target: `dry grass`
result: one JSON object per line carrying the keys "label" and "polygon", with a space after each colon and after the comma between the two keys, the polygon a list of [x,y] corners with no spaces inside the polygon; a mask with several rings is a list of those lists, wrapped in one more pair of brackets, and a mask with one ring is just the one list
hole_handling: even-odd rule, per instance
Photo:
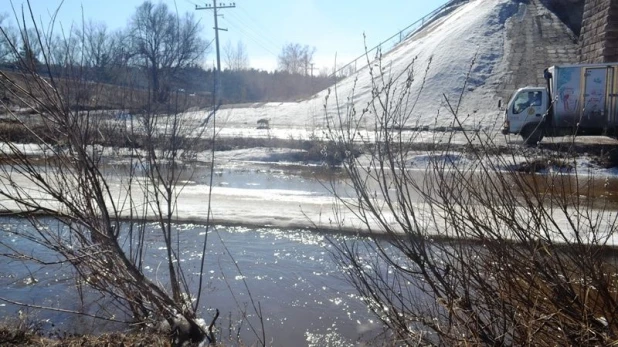
{"label": "dry grass", "polygon": [[[74,78],[63,78],[55,77],[54,83],[63,100],[64,104],[74,110],[128,110],[132,113],[140,112],[153,106],[149,101],[151,96],[148,90],[129,85],[119,85],[100,83]],[[169,103],[181,106],[181,111],[193,108],[203,108],[212,104],[212,96],[207,94],[190,94],[172,91],[169,95]],[[17,72],[1,71],[4,76],[0,76],[0,83],[4,88],[14,90],[10,85],[9,80],[24,90],[31,92],[33,97],[45,100],[45,96],[40,89],[33,86],[28,76]],[[19,100],[6,91],[0,95],[7,104],[23,107],[34,104],[29,100]],[[51,83],[50,78],[44,78],[46,82]]]}
{"label": "dry grass", "polygon": [[25,329],[6,327],[0,327],[0,346],[5,347],[21,346],[54,347],[97,347],[101,346],[112,347],[146,346],[161,347],[166,347],[171,346],[170,338],[162,335],[141,333],[131,333],[125,334],[119,333],[105,334],[96,336],[92,335],[76,336],[70,335],[52,338],[43,336],[35,331],[29,329]]}

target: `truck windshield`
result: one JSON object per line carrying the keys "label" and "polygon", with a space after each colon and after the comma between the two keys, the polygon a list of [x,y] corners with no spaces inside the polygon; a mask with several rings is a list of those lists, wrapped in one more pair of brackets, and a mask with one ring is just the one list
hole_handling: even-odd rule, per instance
{"label": "truck windshield", "polygon": [[536,107],[542,105],[542,95],[541,91],[523,91],[518,94],[513,104],[513,113],[518,114],[522,112],[530,107]]}

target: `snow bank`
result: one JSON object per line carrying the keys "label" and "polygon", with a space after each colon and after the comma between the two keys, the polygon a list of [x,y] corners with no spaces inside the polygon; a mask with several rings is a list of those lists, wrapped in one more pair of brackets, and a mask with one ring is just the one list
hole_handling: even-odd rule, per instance
{"label": "snow bank", "polygon": [[[414,69],[414,78],[410,86],[412,93],[407,105],[411,112],[408,126],[450,126],[453,120],[444,100],[445,95],[454,106],[458,103],[462,90],[466,91],[459,109],[460,116],[466,116],[465,127],[491,129],[499,122],[500,114],[497,109],[496,85],[505,73],[507,64],[503,62],[504,52],[505,23],[508,18],[517,13],[518,7],[516,2],[509,0],[473,0],[440,17],[381,57],[381,64],[375,63],[362,69],[355,75],[340,82],[336,87],[340,110],[344,111],[351,100],[359,111],[371,99],[372,83],[369,72],[372,68],[375,75],[381,71],[384,77],[395,79],[400,87],[408,75],[408,69]],[[223,110],[226,127],[235,128],[255,128],[257,120],[262,118],[269,119],[271,128],[291,127],[299,129],[314,129],[325,124],[325,110],[332,115],[338,111],[334,94],[336,88],[332,88],[327,106],[324,102],[330,91],[322,91],[309,100],[295,103],[274,103],[258,104],[248,107]]]}

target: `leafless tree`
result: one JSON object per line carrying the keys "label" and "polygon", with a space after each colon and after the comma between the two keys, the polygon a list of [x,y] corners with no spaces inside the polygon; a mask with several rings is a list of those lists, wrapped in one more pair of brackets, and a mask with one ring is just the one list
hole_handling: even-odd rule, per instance
{"label": "leafless tree", "polygon": [[246,47],[242,41],[238,41],[235,48],[232,44],[229,39],[223,49],[225,65],[227,69],[235,71],[246,70],[249,66],[249,60]]}
{"label": "leafless tree", "polygon": [[[418,145],[419,132],[404,130],[415,121],[415,96],[410,91],[411,81],[416,78],[411,68],[399,75],[382,74],[379,61],[368,69],[372,82],[372,100],[365,105],[347,105],[341,112],[326,115],[330,122],[330,139],[347,152],[362,148],[364,156],[346,156],[343,166],[351,181],[352,199],[338,195],[342,208],[337,212],[341,228],[350,229],[350,219],[358,220],[371,237],[367,243],[332,238],[333,254],[368,306],[390,331],[397,345],[525,346],[574,345],[583,346],[612,345],[618,342],[618,285],[615,280],[618,270],[613,244],[618,225],[615,202],[598,196],[604,181],[593,176],[579,174],[576,165],[578,159],[569,142],[557,152],[532,151],[498,144],[496,133],[472,131],[436,133],[433,143]],[[461,100],[445,100],[452,117],[452,126],[465,127],[457,108]],[[413,167],[412,163],[420,148],[429,149],[429,161],[424,171]],[[557,167],[541,175],[527,172],[529,168],[549,165]],[[375,119],[375,127],[362,127],[363,118]],[[571,175],[564,175],[564,170],[571,170]]]}
{"label": "leafless tree", "polygon": [[327,77],[331,75],[330,69],[327,67],[322,67],[319,69],[319,73],[318,76],[321,77]]}
{"label": "leafless tree", "polygon": [[309,75],[311,66],[316,49],[305,45],[304,47],[297,43],[290,43],[283,46],[282,50],[278,57],[278,63],[280,71],[285,71],[292,74],[298,74]]}
{"label": "leafless tree", "polygon": [[61,32],[56,34],[49,47],[50,55],[49,60],[53,61],[54,66],[58,68],[67,70],[72,69],[81,68],[84,62],[83,47],[83,38],[80,32],[75,29],[70,29],[65,32]]}
{"label": "leafless tree", "polygon": [[[202,140],[202,133],[195,121],[182,115],[182,98],[177,96],[165,105],[151,103],[140,112],[123,121],[116,121],[109,113],[86,111],[92,100],[80,98],[67,98],[67,90],[83,90],[89,83],[80,75],[81,69],[69,69],[60,77],[52,73],[55,63],[51,48],[54,39],[44,35],[37,25],[29,7],[32,29],[22,31],[21,41],[40,53],[40,66],[22,63],[19,75],[0,72],[0,85],[11,97],[29,108],[35,116],[26,118],[8,109],[15,130],[30,138],[29,148],[35,148],[39,156],[35,157],[25,147],[10,140],[5,133],[1,135],[0,155],[7,160],[0,170],[0,192],[3,210],[17,211],[30,220],[36,232],[20,229],[12,231],[16,236],[38,244],[57,254],[56,264],[71,265],[81,281],[106,296],[115,310],[104,309],[98,318],[110,319],[123,312],[127,320],[142,327],[168,321],[179,345],[188,340],[196,342],[213,335],[197,324],[200,294],[194,295],[182,267],[179,231],[174,224],[178,196],[184,187],[180,177],[191,178],[191,165],[182,164],[184,159],[191,158],[197,142]],[[155,279],[146,275],[144,260],[155,252],[145,241],[152,236],[163,243],[165,251],[164,266]],[[125,154],[130,161],[128,173],[106,170],[103,164],[106,151]],[[0,247],[8,251],[3,255],[34,263],[49,264],[49,260],[40,258],[29,250],[2,243]],[[38,218],[40,214],[51,216],[60,226],[55,228]],[[148,221],[156,221],[158,227],[151,235],[146,228]],[[203,275],[196,282],[201,294]],[[17,43],[12,43],[14,53],[19,53]],[[182,44],[167,48],[184,49]],[[158,52],[173,57],[173,52]]]}
{"label": "leafless tree", "polygon": [[43,48],[40,42],[36,42],[37,34],[35,29],[23,26],[19,28],[18,41],[14,42],[12,46],[17,47],[19,49],[12,54],[18,58],[16,60],[18,64],[26,67],[29,69],[36,69],[39,65]]}
{"label": "leafless tree", "polygon": [[0,14],[0,28],[2,29],[2,33],[0,33],[0,63],[4,63],[9,61],[11,57],[12,50],[10,46],[10,42],[15,42],[15,31],[13,27],[9,25],[8,20],[8,15],[4,14]]}
{"label": "leafless tree", "polygon": [[114,62],[120,58],[114,55],[119,54],[117,46],[120,42],[116,41],[122,34],[110,32],[104,23],[98,23],[91,20],[83,26],[83,33],[77,33],[77,37],[82,37],[84,58],[83,64],[90,69],[94,69],[95,79],[102,80],[106,79]]}
{"label": "leafless tree", "polygon": [[170,11],[165,3],[160,3],[156,5],[150,1],[146,1],[136,9],[136,11],[131,20],[128,33],[131,40],[131,51],[137,64],[142,65],[148,72],[150,82],[156,101],[165,102],[169,97],[169,84],[180,68],[190,65],[198,61],[206,51],[208,45],[200,37],[201,26],[192,14],[187,13],[182,17]]}
{"label": "leafless tree", "polygon": [[342,68],[340,68],[333,72],[333,74],[334,74],[338,73],[340,76],[344,76],[348,77],[354,75],[355,72],[356,74],[356,68],[355,64],[348,64]]}

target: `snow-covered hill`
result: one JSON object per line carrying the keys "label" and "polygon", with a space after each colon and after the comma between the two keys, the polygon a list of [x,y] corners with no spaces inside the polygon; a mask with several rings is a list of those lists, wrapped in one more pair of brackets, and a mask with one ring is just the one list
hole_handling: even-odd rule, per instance
{"label": "snow-covered hill", "polygon": [[[370,66],[362,68],[354,75],[342,81],[328,91],[322,91],[309,100],[293,103],[269,103],[224,110],[223,115],[225,128],[237,131],[255,129],[257,119],[269,119],[274,134],[284,129],[287,134],[323,127],[326,112],[333,114],[339,109],[343,111],[351,99],[359,111],[370,100],[372,93],[372,79],[369,71],[373,69],[374,76],[380,74],[387,79],[396,79],[400,90],[408,75],[411,68],[415,76],[410,84],[411,94],[408,103],[410,115],[409,126],[445,126],[451,124],[453,117],[445,104],[445,96],[455,105],[464,91],[458,114],[466,119],[464,127],[491,129],[500,124],[502,115],[497,106],[498,100],[504,97],[506,85],[505,79],[513,79],[513,59],[507,58],[513,49],[513,43],[508,43],[507,27],[516,27],[529,13],[526,6],[534,6],[535,0],[529,5],[512,0],[472,0],[450,10],[383,55],[380,61],[374,61]],[[527,73],[542,75],[542,71],[534,72],[527,68]],[[325,100],[330,93],[325,110]]]}

